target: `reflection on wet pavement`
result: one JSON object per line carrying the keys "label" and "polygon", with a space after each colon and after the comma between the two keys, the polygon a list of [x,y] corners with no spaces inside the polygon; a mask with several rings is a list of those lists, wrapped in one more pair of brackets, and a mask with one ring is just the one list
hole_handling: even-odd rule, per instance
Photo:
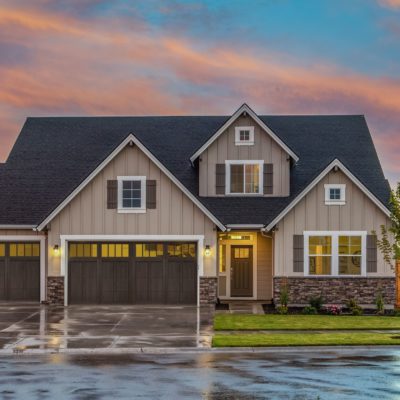
{"label": "reflection on wet pavement", "polygon": [[28,349],[52,349],[56,350],[73,349],[125,348],[160,347],[210,347],[211,342],[213,310],[209,307],[201,308],[186,306],[84,306],[50,307],[31,305],[21,306],[0,306],[0,349],[24,351]]}
{"label": "reflection on wet pavement", "polygon": [[400,351],[383,349],[365,351],[347,349],[334,352],[301,352],[236,354],[204,353],[180,355],[158,355],[70,356],[59,354],[38,357],[26,356],[4,357],[0,359],[0,397],[14,399],[38,398],[43,399],[129,399],[133,398],[154,399],[299,399],[398,399],[400,395]]}

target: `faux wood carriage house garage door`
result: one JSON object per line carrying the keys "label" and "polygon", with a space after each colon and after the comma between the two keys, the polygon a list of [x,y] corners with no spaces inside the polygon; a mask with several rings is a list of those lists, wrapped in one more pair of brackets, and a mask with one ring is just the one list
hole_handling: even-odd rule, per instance
{"label": "faux wood carriage house garage door", "polygon": [[70,304],[197,304],[197,251],[195,243],[167,243],[163,242],[155,243],[110,242],[110,243],[69,243],[68,284],[68,298]]}
{"label": "faux wood carriage house garage door", "polygon": [[0,300],[5,301],[33,301],[38,302],[40,299],[40,243],[15,243],[7,242],[5,243],[0,243]]}

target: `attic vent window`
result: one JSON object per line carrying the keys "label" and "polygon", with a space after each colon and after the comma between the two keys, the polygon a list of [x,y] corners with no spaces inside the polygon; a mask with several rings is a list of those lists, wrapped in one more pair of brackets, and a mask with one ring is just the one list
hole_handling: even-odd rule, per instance
{"label": "attic vent window", "polygon": [[254,145],[254,127],[248,126],[245,127],[243,126],[239,127],[235,127],[235,145],[239,146],[242,145]]}
{"label": "attic vent window", "polygon": [[328,205],[344,205],[345,203],[345,193],[346,185],[342,184],[326,184],[324,185],[325,189],[325,204]]}

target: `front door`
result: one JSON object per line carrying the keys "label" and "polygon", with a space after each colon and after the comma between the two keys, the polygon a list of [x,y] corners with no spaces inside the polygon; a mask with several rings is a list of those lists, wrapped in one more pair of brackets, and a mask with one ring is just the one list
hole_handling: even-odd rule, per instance
{"label": "front door", "polygon": [[253,247],[250,245],[233,245],[231,248],[231,297],[253,297]]}

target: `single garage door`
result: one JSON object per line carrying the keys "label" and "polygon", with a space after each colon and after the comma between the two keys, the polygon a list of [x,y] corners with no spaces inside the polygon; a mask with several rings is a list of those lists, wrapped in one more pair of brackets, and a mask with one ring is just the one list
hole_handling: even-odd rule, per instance
{"label": "single garage door", "polygon": [[0,243],[0,301],[40,301],[40,247],[39,243]]}
{"label": "single garage door", "polygon": [[197,304],[197,252],[195,243],[69,243],[68,281],[69,299],[69,304]]}

